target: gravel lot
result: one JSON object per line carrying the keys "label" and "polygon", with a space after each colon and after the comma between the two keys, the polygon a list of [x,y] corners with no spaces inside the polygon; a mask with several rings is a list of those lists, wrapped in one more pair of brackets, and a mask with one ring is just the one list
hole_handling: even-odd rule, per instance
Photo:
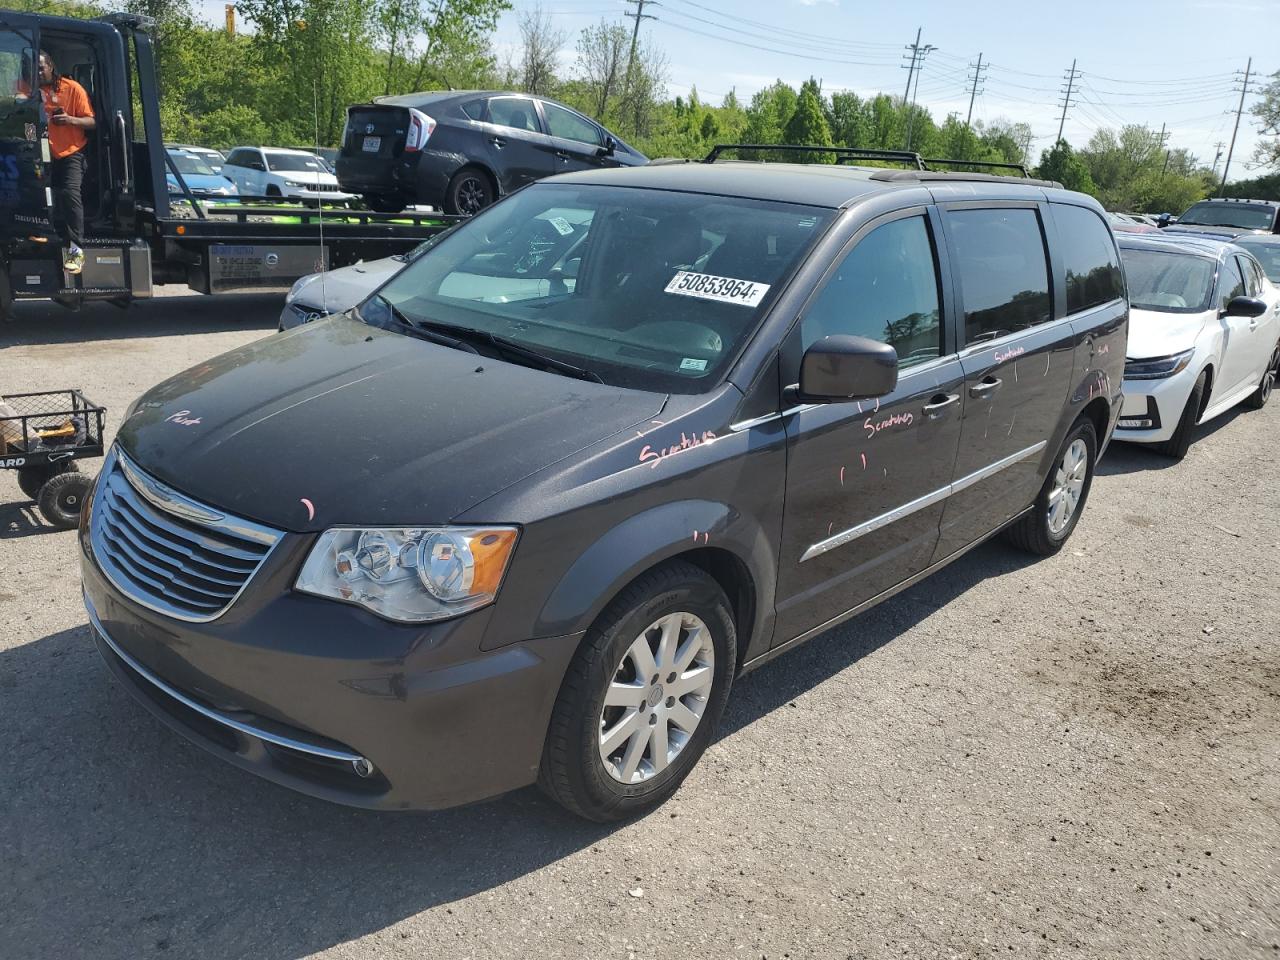
{"label": "gravel lot", "polygon": [[[440,957],[977,957],[1280,958],[1280,607],[1274,573],[1280,538],[1280,486],[1275,479],[1280,400],[1260,413],[1236,412],[1205,430],[1180,466],[1121,444],[1105,460],[1080,527],[1062,555],[1040,563],[991,543],[924,583],[748,676],[734,689],[721,736],[674,800],[646,819],[614,829],[575,821],[529,790],[483,805],[431,815],[364,814],[300,797],[215,760],[150,718],[107,674],[90,642],[79,597],[74,535],[45,529],[9,473],[0,472],[0,725],[0,957],[25,958]],[[273,330],[281,299],[171,296],[122,311],[99,305],[77,314],[29,303],[0,332],[0,385],[7,392],[77,385],[108,408],[112,428],[133,396],[167,375]]]}

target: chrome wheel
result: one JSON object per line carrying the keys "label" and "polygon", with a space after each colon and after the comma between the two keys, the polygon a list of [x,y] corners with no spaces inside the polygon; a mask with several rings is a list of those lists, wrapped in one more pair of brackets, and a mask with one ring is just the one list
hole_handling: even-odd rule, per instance
{"label": "chrome wheel", "polygon": [[1052,535],[1059,536],[1067,528],[1078,506],[1087,476],[1088,464],[1088,448],[1083,438],[1077,438],[1068,447],[1055,471],[1053,486],[1048,497],[1048,524]]}
{"label": "chrome wheel", "polygon": [[487,186],[478,177],[470,176],[460,182],[457,192],[459,211],[469,216],[477,213],[486,206],[488,198]]}
{"label": "chrome wheel", "polygon": [[638,784],[664,771],[681,753],[695,733],[709,701],[714,677],[714,644],[709,630],[701,618],[683,611],[662,617],[643,631],[629,647],[616,668],[605,697],[599,720],[599,754],[610,777],[624,784]]}

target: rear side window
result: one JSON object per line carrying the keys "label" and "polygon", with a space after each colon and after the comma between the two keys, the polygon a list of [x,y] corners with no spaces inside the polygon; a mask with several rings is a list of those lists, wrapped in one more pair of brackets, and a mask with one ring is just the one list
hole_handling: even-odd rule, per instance
{"label": "rear side window", "polygon": [[1225,310],[1232,299],[1246,295],[1246,286],[1235,257],[1228,257],[1222,267],[1219,281],[1220,301],[1220,309]]}
{"label": "rear side window", "polygon": [[595,125],[579,115],[550,103],[543,102],[544,115],[550,135],[557,137],[595,145],[602,144],[601,132]]}
{"label": "rear side window", "polygon": [[480,121],[484,119],[485,111],[485,100],[475,100],[462,104],[460,108],[464,115],[474,121]]}
{"label": "rear side window", "polygon": [[533,101],[525,98],[503,97],[488,100],[488,116],[489,122],[514,129],[540,132],[536,109]]}
{"label": "rear side window", "polygon": [[953,210],[948,214],[954,247],[956,269],[960,278],[965,314],[965,344],[970,344],[992,340],[1049,321],[1051,316],[1047,259],[1037,210],[1024,208]]}
{"label": "rear side window", "polygon": [[1066,291],[1067,313],[1073,314],[1123,297],[1123,280],[1117,253],[1109,231],[1101,219],[1089,209],[1063,204],[1053,204],[1053,213],[1066,270]]}
{"label": "rear side window", "polygon": [[889,344],[897,350],[901,367],[907,367],[941,355],[941,336],[938,279],[932,242],[924,216],[915,216],[890,222],[873,230],[846,255],[812,303],[800,324],[804,349],[830,335],[855,335]]}

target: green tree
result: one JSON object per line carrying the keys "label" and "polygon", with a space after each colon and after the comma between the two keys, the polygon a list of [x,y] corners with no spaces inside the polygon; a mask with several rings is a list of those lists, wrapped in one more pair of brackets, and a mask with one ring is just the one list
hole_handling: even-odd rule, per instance
{"label": "green tree", "polygon": [[[823,99],[817,81],[811,77],[802,86],[796,102],[796,106],[783,131],[783,142],[798,145],[833,146],[832,134],[823,109]],[[812,163],[834,163],[836,156],[832,153],[796,152],[794,158],[797,162]]]}
{"label": "green tree", "polygon": [[1258,164],[1266,166],[1280,165],[1280,70],[1271,75],[1270,82],[1259,91],[1259,98],[1252,108],[1252,112],[1261,125],[1261,138],[1255,149],[1254,158]]}
{"label": "green tree", "polygon": [[794,89],[779,79],[774,84],[759,91],[752,98],[751,103],[746,110],[746,122],[743,133],[744,142],[766,144],[783,143],[786,124],[795,112],[799,96]]}
{"label": "green tree", "polygon": [[1092,194],[1096,193],[1096,187],[1091,177],[1089,170],[1065,139],[1061,139],[1050,149],[1042,153],[1037,173],[1040,178],[1060,182],[1065,188]]}

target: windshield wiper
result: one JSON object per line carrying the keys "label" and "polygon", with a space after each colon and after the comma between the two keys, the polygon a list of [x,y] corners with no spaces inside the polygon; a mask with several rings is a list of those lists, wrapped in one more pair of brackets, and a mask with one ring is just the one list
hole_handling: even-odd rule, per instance
{"label": "windshield wiper", "polygon": [[600,383],[604,382],[602,378],[594,372],[539,352],[517,341],[482,330],[445,324],[423,321],[420,323],[430,323],[435,328],[492,346],[500,353],[526,361],[526,364],[553,370],[575,378]]}
{"label": "windshield wiper", "polygon": [[456,349],[475,354],[480,353],[474,346],[464,341],[438,332],[438,328],[455,329],[444,325],[434,324],[429,321],[412,321],[397,307],[382,295],[378,295],[376,299],[384,305],[397,322],[413,331],[418,336],[429,341]]}

